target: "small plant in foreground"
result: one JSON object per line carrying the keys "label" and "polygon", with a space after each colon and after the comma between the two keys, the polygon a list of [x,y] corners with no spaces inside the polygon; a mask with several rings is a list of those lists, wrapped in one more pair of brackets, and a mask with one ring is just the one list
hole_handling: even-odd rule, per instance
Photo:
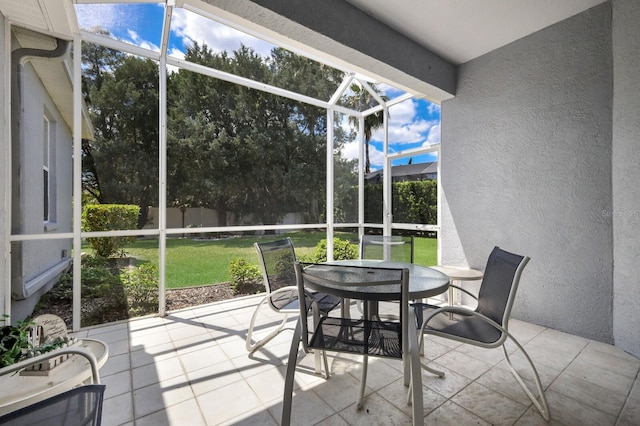
{"label": "small plant in foreground", "polygon": [[151,313],[157,308],[159,295],[157,271],[155,267],[149,264],[143,264],[138,267],[130,267],[126,268],[120,272],[120,279],[127,297],[130,312],[135,315]]}
{"label": "small plant in foreground", "polygon": [[254,294],[265,290],[261,282],[262,278],[261,272],[258,266],[253,264],[248,263],[245,259],[239,258],[234,260],[230,263],[229,270],[231,277],[231,285],[235,294]]}

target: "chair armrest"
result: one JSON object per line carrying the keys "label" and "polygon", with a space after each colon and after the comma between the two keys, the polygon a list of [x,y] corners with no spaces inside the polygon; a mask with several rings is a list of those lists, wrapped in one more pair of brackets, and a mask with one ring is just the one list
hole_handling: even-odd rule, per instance
{"label": "chair armrest", "polygon": [[423,321],[422,328],[435,316],[442,313],[450,313],[476,317],[498,329],[503,332],[508,334],[508,330],[502,326],[486,316],[475,311],[471,310],[467,308],[456,306],[444,306],[433,311],[426,316]]}
{"label": "chair armrest", "polygon": [[[271,297],[278,294],[288,292],[295,291],[294,295],[295,294],[297,295],[298,290],[297,286],[285,286],[287,287],[282,287],[274,291],[270,292],[266,294],[266,297]],[[292,300],[294,299],[290,299],[290,301]]]}
{"label": "chair armrest", "polygon": [[49,359],[58,357],[63,354],[73,354],[82,356],[88,360],[91,368],[94,384],[100,384],[97,361],[93,353],[87,349],[79,346],[69,346],[67,347],[59,348],[49,352],[29,358],[1,369],[0,370],[0,375],[2,375],[18,371],[24,368],[34,364],[40,363]]}
{"label": "chair armrest", "polygon": [[477,296],[468,291],[461,287],[456,285],[450,284],[449,285],[450,288],[454,288],[468,295],[477,301],[478,300]]}

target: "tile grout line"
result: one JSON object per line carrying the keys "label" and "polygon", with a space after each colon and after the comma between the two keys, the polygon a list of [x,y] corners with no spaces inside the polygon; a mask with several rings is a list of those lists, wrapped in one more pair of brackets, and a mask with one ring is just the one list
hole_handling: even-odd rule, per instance
{"label": "tile grout line", "polygon": [[640,370],[638,370],[635,377],[634,382],[630,388],[624,403],[618,415],[616,420],[615,425],[616,426],[620,425],[621,419],[623,414],[624,414],[627,407],[630,402],[631,397],[633,393],[634,389],[635,389],[640,386],[639,385],[638,383],[640,379]]}

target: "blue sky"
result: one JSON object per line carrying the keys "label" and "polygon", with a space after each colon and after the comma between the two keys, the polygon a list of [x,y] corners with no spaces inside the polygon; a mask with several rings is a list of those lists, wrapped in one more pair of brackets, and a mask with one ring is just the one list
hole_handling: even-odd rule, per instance
{"label": "blue sky", "polygon": [[[118,39],[159,52],[161,32],[164,15],[164,6],[156,4],[120,4],[76,4],[76,11],[80,25],[83,29],[100,26],[108,30]],[[267,55],[274,46],[264,41],[182,9],[176,8],[173,13],[169,51],[172,56],[183,57],[185,46],[193,42],[204,43],[215,51],[234,51],[242,44],[252,47],[257,53]],[[398,152],[440,142],[440,106],[421,99],[411,99],[390,108],[389,136],[390,152]],[[381,169],[383,160],[382,145],[382,131],[375,131],[370,146],[370,159],[373,169]],[[379,84],[378,86],[391,100],[404,92],[387,85]],[[344,155],[350,158],[357,157],[358,146],[354,143],[345,146]],[[435,160],[434,155],[424,155],[413,158],[413,163]],[[406,164],[407,159],[397,160],[393,164]]]}

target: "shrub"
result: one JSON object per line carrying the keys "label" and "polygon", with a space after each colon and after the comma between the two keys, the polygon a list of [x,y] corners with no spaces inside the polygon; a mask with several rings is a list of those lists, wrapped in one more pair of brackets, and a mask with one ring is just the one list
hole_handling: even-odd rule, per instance
{"label": "shrub", "polygon": [[[349,241],[334,237],[334,260],[341,260],[358,259],[358,246],[355,244],[351,244]],[[311,256],[301,256],[300,260],[304,262],[316,263],[327,262],[327,239],[322,239],[316,246],[315,250]]]}
{"label": "shrub", "polygon": [[248,263],[245,259],[239,258],[234,260],[230,263],[229,270],[231,277],[231,286],[234,290],[234,294],[254,294],[265,290],[262,281],[262,274],[258,266],[253,264]]}
{"label": "shrub", "polygon": [[[25,321],[18,321],[16,326],[6,325],[0,327],[0,367],[5,367],[20,361],[25,358],[27,353],[32,347],[28,337],[29,331],[33,323]],[[8,317],[5,313],[0,319],[4,323]]]}
{"label": "shrub", "polygon": [[[113,297],[113,287],[119,285],[118,277],[114,276],[110,269],[110,265],[105,258],[89,255],[82,258],[81,285],[81,298]],[[70,268],[68,272],[61,274],[56,283],[49,292],[43,295],[39,303],[46,303],[51,300],[55,300],[64,302],[71,303],[73,298],[73,270]]]}
{"label": "shrub", "polygon": [[[136,229],[140,211],[139,206],[133,205],[101,204],[91,204],[85,206],[82,215],[82,230],[88,232],[118,230]],[[129,243],[135,241],[135,237],[99,237],[89,239],[90,244],[98,256],[105,257],[109,257],[113,255]]]}
{"label": "shrub", "polygon": [[130,312],[135,315],[139,315],[153,312],[157,309],[159,301],[158,274],[155,266],[148,264],[143,264],[138,267],[131,266],[123,269],[120,273],[120,280],[124,288],[128,303]]}

